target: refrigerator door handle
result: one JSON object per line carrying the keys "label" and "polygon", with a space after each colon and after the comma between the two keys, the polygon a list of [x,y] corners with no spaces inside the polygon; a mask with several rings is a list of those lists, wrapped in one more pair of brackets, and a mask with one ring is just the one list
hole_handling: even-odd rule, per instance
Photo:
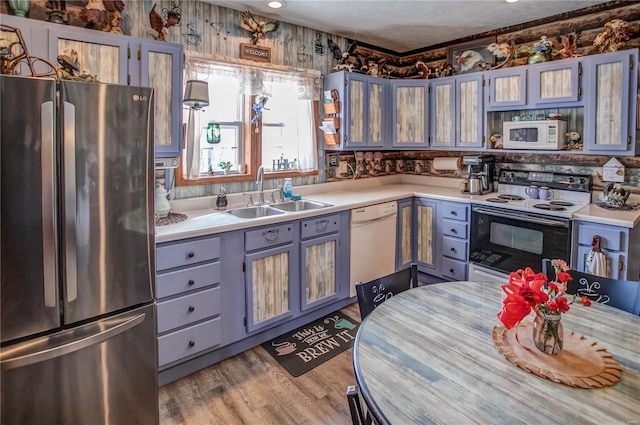
{"label": "refrigerator door handle", "polygon": [[[77,336],[71,331],[71,341],[64,341],[59,345],[50,348],[46,344],[50,337],[44,337],[34,341],[28,341],[15,347],[4,350],[0,355],[0,369],[4,370],[16,368],[53,359],[67,354],[72,353],[103,342],[125,332],[142,323],[145,319],[146,313],[137,314],[133,317],[129,316],[125,316],[116,320],[109,319],[89,325],[90,330],[101,331],[98,333],[83,332],[81,336]],[[34,345],[38,352],[33,350]]]}
{"label": "refrigerator door handle", "polygon": [[53,185],[55,178],[55,172],[54,139],[55,135],[54,118],[54,106],[53,101],[48,101],[41,104],[41,135],[42,145],[41,149],[42,189],[41,196],[43,243],[43,280],[44,286],[43,290],[45,307],[57,307],[56,280],[56,258],[55,203],[56,194]]}
{"label": "refrigerator door handle", "polygon": [[76,248],[77,244],[76,231],[76,211],[77,207],[76,190],[76,175],[75,152],[76,145],[75,124],[76,119],[75,106],[68,102],[63,102],[64,124],[63,132],[64,154],[64,171],[65,221],[65,234],[66,290],[66,301],[71,302],[77,298],[77,255]]}

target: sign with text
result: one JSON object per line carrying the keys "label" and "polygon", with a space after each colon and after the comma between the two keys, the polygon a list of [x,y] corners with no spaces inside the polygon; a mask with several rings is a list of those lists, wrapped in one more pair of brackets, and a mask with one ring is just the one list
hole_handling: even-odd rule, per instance
{"label": "sign with text", "polygon": [[261,345],[294,377],[299,376],[338,354],[353,346],[359,323],[337,311],[331,314],[267,342]]}
{"label": "sign with text", "polygon": [[262,62],[271,63],[271,48],[269,47],[260,46],[244,43],[240,43],[240,58],[245,59]]}

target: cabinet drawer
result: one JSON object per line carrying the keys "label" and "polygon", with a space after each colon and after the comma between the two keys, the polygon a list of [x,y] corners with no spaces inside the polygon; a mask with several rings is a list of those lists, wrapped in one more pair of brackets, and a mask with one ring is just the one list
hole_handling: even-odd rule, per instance
{"label": "cabinet drawer", "polygon": [[610,250],[619,251],[623,249],[623,242],[625,233],[623,229],[612,226],[583,225],[579,225],[578,236],[578,241],[580,245],[587,245],[591,246],[593,236],[598,235],[601,237],[601,248]]}
{"label": "cabinet drawer", "polygon": [[448,237],[443,237],[442,252],[443,256],[454,258],[461,260],[466,261],[467,255],[467,244],[466,240],[459,239]]}
{"label": "cabinet drawer", "polygon": [[212,320],[165,335],[158,338],[158,361],[160,367],[167,364],[220,344],[222,341],[221,322],[221,318],[219,317]]}
{"label": "cabinet drawer", "polygon": [[162,333],[172,329],[193,323],[211,316],[219,314],[221,310],[220,288],[218,287],[178,298],[157,303],[157,311],[158,333]]}
{"label": "cabinet drawer", "polygon": [[322,217],[302,221],[301,226],[301,238],[304,239],[331,233],[338,232],[340,228],[340,215],[338,214]]}
{"label": "cabinet drawer", "polygon": [[292,242],[294,238],[294,223],[289,223],[287,224],[274,226],[245,232],[245,251],[249,251],[276,246],[287,243]]}
{"label": "cabinet drawer", "polygon": [[185,292],[204,288],[221,282],[220,272],[221,268],[219,261],[214,263],[207,264],[177,271],[160,274],[156,276],[156,298],[161,298]]}
{"label": "cabinet drawer", "polygon": [[442,211],[443,217],[448,219],[462,221],[468,221],[468,209],[467,205],[463,205],[451,203],[444,202],[440,205],[442,205]]}
{"label": "cabinet drawer", "polygon": [[214,259],[220,257],[220,238],[212,238],[192,241],[174,244],[163,245],[156,248],[156,270],[158,271]]}
{"label": "cabinet drawer", "polygon": [[457,280],[467,280],[467,263],[462,261],[447,258],[443,258],[442,263],[442,272],[443,276]]}
{"label": "cabinet drawer", "polygon": [[446,219],[443,222],[443,234],[449,236],[465,239],[467,238],[468,233],[467,231],[468,225],[466,222],[454,221]]}

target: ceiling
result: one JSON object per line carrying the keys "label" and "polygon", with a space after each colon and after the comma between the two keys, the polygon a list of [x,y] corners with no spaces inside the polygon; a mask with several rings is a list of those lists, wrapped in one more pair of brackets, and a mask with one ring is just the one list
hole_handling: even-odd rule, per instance
{"label": "ceiling", "polygon": [[583,0],[521,0],[515,3],[507,3],[503,0],[450,0],[446,1],[426,0],[405,1],[400,0],[286,0],[286,6],[278,10],[269,8],[264,0],[203,0],[212,4],[238,10],[248,10],[257,15],[338,35],[396,52],[402,53],[456,40],[470,36],[567,12],[606,2]]}

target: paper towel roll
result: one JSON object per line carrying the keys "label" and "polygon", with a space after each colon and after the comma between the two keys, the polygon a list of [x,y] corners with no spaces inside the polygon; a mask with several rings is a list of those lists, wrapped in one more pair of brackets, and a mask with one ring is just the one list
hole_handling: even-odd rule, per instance
{"label": "paper towel roll", "polygon": [[462,169],[462,164],[461,157],[437,157],[433,159],[433,166],[434,170],[439,171],[445,171],[458,170]]}

